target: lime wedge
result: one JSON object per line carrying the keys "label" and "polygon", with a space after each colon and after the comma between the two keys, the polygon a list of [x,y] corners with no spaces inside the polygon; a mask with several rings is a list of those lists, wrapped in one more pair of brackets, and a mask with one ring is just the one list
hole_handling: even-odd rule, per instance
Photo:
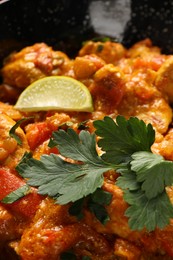
{"label": "lime wedge", "polygon": [[18,99],[17,103],[15,104],[15,108],[19,110],[28,112],[45,111],[51,110],[70,111],[75,111],[92,112],[93,110],[92,98],[90,93],[88,89],[85,85],[78,81],[70,77],[64,76],[50,76],[38,80],[34,82],[25,89],[21,94]]}

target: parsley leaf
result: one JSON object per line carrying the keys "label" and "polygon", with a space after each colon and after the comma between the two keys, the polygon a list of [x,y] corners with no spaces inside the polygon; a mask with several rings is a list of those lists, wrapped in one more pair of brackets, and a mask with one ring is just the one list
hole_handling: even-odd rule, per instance
{"label": "parsley leaf", "polygon": [[110,218],[105,207],[103,206],[108,205],[109,205],[112,199],[112,194],[99,188],[94,192],[94,193],[90,195],[90,199],[88,201],[87,205],[90,210],[102,224],[106,224],[110,219]]}
{"label": "parsley leaf", "polygon": [[125,214],[129,219],[129,225],[132,230],[141,230],[145,227],[148,231],[152,231],[157,227],[162,229],[163,228],[168,224],[170,220],[173,216],[173,208],[171,203],[166,193],[164,192],[160,194],[156,197],[152,199],[149,200],[145,195],[145,193],[141,190],[134,191],[130,191],[126,190],[125,193],[124,198],[126,202],[130,204],[130,205],[126,211]]}
{"label": "parsley leaf", "polygon": [[104,206],[93,202],[90,202],[88,205],[89,210],[91,211],[102,224],[106,224],[107,222],[108,220],[109,222],[110,218]]}
{"label": "parsley leaf", "polygon": [[173,217],[173,207],[165,190],[165,187],[173,184],[173,162],[164,160],[163,156],[152,154],[150,146],[154,143],[155,134],[154,130],[151,125],[152,124],[145,125],[145,123],[137,118],[131,118],[128,120],[121,116],[116,117],[116,124],[110,117],[105,117],[104,120],[95,121],[94,125],[96,128],[96,134],[102,138],[98,144],[105,152],[102,157],[102,159],[110,163],[114,163],[119,164],[117,172],[121,174],[116,183],[124,192],[124,199],[130,205],[124,214],[129,218],[129,225],[131,229],[140,230],[145,227],[148,231],[152,231],[157,227],[162,228],[168,224],[171,217]]}
{"label": "parsley leaf", "polygon": [[78,128],[76,129],[81,130],[86,130],[90,127],[85,124],[89,121],[88,120],[84,120],[86,121],[83,121],[79,123],[78,124]]}
{"label": "parsley leaf", "polygon": [[103,190],[99,188],[92,194],[91,193],[91,198],[94,203],[97,203],[101,205],[109,205],[111,202],[112,198],[112,194],[109,192]]}
{"label": "parsley leaf", "polygon": [[137,152],[139,153],[134,153],[132,156],[133,160],[131,162],[131,169],[136,172],[138,182],[142,182],[141,189],[145,192],[147,199],[151,199],[162,193],[165,190],[165,186],[171,186],[173,183],[173,162],[171,161],[165,161],[163,157],[159,155],[146,152]]}
{"label": "parsley leaf", "polygon": [[131,117],[128,121],[122,116],[117,116],[116,123],[111,118],[106,116],[103,120],[98,120],[93,123],[96,129],[96,134],[103,138],[99,140],[98,144],[106,153],[103,154],[102,157],[104,161],[114,164],[118,164],[124,162],[129,162],[131,156],[134,152],[141,151],[151,151],[150,148],[154,141],[155,137],[155,133],[151,125],[152,124],[145,125],[144,121],[137,119],[139,118]]}
{"label": "parsley leaf", "polygon": [[55,198],[57,203],[61,204],[65,204],[69,202],[73,202],[93,193],[95,190],[103,185],[103,173],[111,169],[111,166],[104,162],[98,155],[96,151],[96,146],[95,135],[92,135],[85,131],[80,132],[79,137],[73,129],[68,129],[68,131],[61,130],[54,133],[55,142],[56,142],[59,150],[63,156],[82,162],[83,163],[70,163],[65,161],[55,154],[43,155],[39,161],[33,158],[28,159],[27,161],[18,165],[17,169],[21,176],[25,178],[29,178],[28,183],[29,185],[38,187],[38,193],[44,195],[48,195]]}
{"label": "parsley leaf", "polygon": [[96,149],[96,139],[95,134],[91,134],[87,131],[82,130],[78,135],[73,129],[69,128],[67,132],[63,130],[55,131],[52,136],[51,145],[55,145],[57,146],[60,153],[62,155],[65,157],[70,158],[77,161],[86,162],[90,162],[93,164],[103,164],[103,162],[98,155]]}
{"label": "parsley leaf", "polygon": [[121,170],[118,171],[121,173],[121,176],[118,177],[116,182],[117,186],[118,186],[123,190],[129,189],[130,190],[135,190],[140,189],[141,186],[140,183],[137,182],[136,173],[132,171],[129,169],[130,170],[125,173],[125,174],[121,172]]}
{"label": "parsley leaf", "polygon": [[170,186],[173,182],[173,162],[164,160],[162,156],[143,151],[134,153],[131,157],[132,159],[130,163],[131,166],[129,170],[127,166],[123,168],[122,166],[122,175],[118,178],[117,185],[123,189],[124,193],[124,198],[127,203],[129,203],[129,206],[125,213],[126,216],[129,217],[129,225],[131,229],[136,230],[141,230],[145,227],[149,231],[153,231],[157,227],[162,228],[169,224],[170,218],[173,218],[173,207],[165,190],[165,186]]}
{"label": "parsley leaf", "polygon": [[83,216],[83,208],[84,204],[87,208],[91,209],[90,210],[102,224],[106,224],[107,221],[111,219],[110,218],[105,207],[104,206],[110,204],[112,199],[112,194],[99,188],[94,192],[94,193],[88,196],[87,195],[87,200],[86,200],[83,198],[74,202],[71,206],[70,205],[69,212],[70,214],[76,216],[78,219],[79,221]]}
{"label": "parsley leaf", "polygon": [[76,201],[70,206],[69,210],[69,214],[77,217],[78,220],[81,220],[82,219],[84,215],[83,214],[83,208],[85,200],[83,197],[82,199],[80,199]]}

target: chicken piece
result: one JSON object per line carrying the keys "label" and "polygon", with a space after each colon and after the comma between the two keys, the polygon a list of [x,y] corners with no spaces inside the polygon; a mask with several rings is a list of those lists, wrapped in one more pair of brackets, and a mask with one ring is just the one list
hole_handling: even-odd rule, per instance
{"label": "chicken piece", "polygon": [[111,64],[107,64],[100,69],[95,73],[93,78],[93,82],[89,87],[89,89],[93,97],[95,111],[101,111],[108,114],[113,113],[114,113],[117,107],[121,101],[124,94],[124,86],[125,82],[124,79],[124,75],[119,68]]}
{"label": "chicken piece", "polygon": [[162,54],[161,55],[160,49],[157,47],[153,46],[151,41],[150,39],[146,39],[144,40],[139,42],[135,44],[129,49],[127,51],[126,57],[124,60],[120,60],[119,64],[117,65],[123,66],[123,63],[125,63],[129,66],[126,66],[132,71],[140,69],[145,69],[143,68],[150,69],[156,71],[157,71],[168,58],[170,56]]}
{"label": "chicken piece", "polygon": [[147,55],[152,55],[159,54],[161,53],[160,48],[152,45],[152,41],[151,40],[147,38],[147,39],[140,41],[133,45],[131,48],[127,50],[126,56],[129,58],[143,57]]}
{"label": "chicken piece", "polygon": [[171,127],[171,130],[170,128],[168,132],[164,137],[163,136],[161,140],[158,140],[158,142],[155,142],[152,146],[152,152],[158,154],[162,155],[166,160],[170,160],[173,161],[173,130]]}
{"label": "chicken piece", "polygon": [[[124,94],[122,99],[118,107],[118,113],[126,117],[135,116],[145,121],[146,124],[151,123],[157,132],[157,133],[163,134],[167,131],[170,124],[172,120],[172,110],[165,98],[166,95],[159,89],[156,88],[156,83],[157,76],[159,72],[164,65],[170,58],[160,54],[160,49],[152,46],[151,40],[146,39],[146,40],[139,42],[130,48],[127,52],[128,59],[123,59],[119,62],[119,66],[122,70],[125,76],[125,85]],[[166,61],[164,60],[169,59]]]}
{"label": "chicken piece", "polygon": [[44,260],[49,259],[53,260],[55,259],[59,259],[61,253],[68,250],[76,245],[75,249],[82,257],[82,252],[85,252],[85,255],[94,255],[93,259],[107,259],[107,255],[110,256],[113,252],[105,238],[101,235],[97,233],[90,227],[85,224],[78,222],[77,223],[75,218],[69,215],[68,210],[69,206],[61,206],[56,204],[51,200],[47,198],[41,204],[34,218],[33,222],[30,227],[26,229],[22,236],[21,241],[15,249],[22,259],[29,260],[41,259]]}
{"label": "chicken piece", "polygon": [[127,241],[123,239],[118,238],[115,243],[114,248],[115,255],[120,257],[121,260],[121,258],[125,259],[123,258],[130,260],[135,260],[140,259],[141,253],[141,251],[136,247],[138,246],[136,246],[128,241]]}
{"label": "chicken piece", "polygon": [[155,85],[166,97],[169,101],[171,104],[173,101],[173,56],[170,56],[163,64],[158,71],[156,77],[155,81]]}
{"label": "chicken piece", "polygon": [[12,119],[16,121],[21,119],[22,118],[22,114],[11,105],[5,104],[7,103],[0,102],[0,113],[3,113],[10,117]]}
{"label": "chicken piece", "polygon": [[77,79],[82,79],[91,78],[97,70],[104,66],[105,64],[105,62],[100,58],[96,55],[94,54],[90,54],[92,55],[86,55],[82,57],[76,57],[76,59],[74,61],[74,72]]}
{"label": "chicken piece", "polygon": [[[147,39],[147,40],[138,43],[130,49],[128,55],[133,57],[132,58],[126,59],[122,58],[116,67],[111,64],[102,66],[99,70],[96,70],[95,74],[91,76],[92,72],[86,75],[91,77],[87,82],[82,79],[82,80],[88,87],[93,97],[95,111],[102,112],[109,115],[113,113],[117,114],[121,114],[126,117],[135,116],[143,120],[147,123],[151,123],[157,131],[158,133],[162,134],[166,132],[172,120],[172,110],[162,94],[158,91],[154,85],[157,71],[165,60],[165,56],[163,57],[160,53],[160,49],[156,47],[153,47],[151,41]],[[74,67],[81,64],[83,71],[87,71],[87,63],[84,57],[75,59],[76,65]],[[153,62],[153,56],[155,59]],[[82,49],[81,50],[83,55]]]}
{"label": "chicken piece", "polygon": [[144,69],[144,68],[153,70],[154,71],[158,71],[164,62],[167,60],[167,56],[153,53],[152,52],[148,54],[141,57],[139,57],[132,59],[128,59],[132,62],[133,62],[132,66],[133,70],[138,69]]}
{"label": "chicken piece", "polygon": [[62,52],[58,51],[53,51],[51,47],[48,46],[44,43],[40,43],[29,47],[24,48],[19,52],[11,55],[5,62],[4,66],[1,71],[4,83],[17,88],[23,89],[38,79],[42,78],[46,76],[55,75],[67,75],[71,73],[71,62],[67,55]]}
{"label": "chicken piece", "polygon": [[114,42],[107,41],[105,42],[97,42],[89,41],[85,43],[85,44],[81,49],[79,52],[79,56],[83,56],[93,54],[95,54],[102,59],[107,63],[109,63],[116,64],[118,60],[119,60],[124,57],[126,53],[126,49],[124,48],[122,44]]}
{"label": "chicken piece", "polygon": [[0,164],[3,164],[3,166],[7,166],[10,168],[14,168],[21,159],[25,152],[29,149],[25,134],[24,134],[23,130],[19,127],[17,128],[15,132],[20,138],[22,142],[22,145],[18,145],[16,140],[9,135],[9,133],[10,129],[14,126],[16,122],[4,113],[0,113]]}
{"label": "chicken piece", "polygon": [[20,237],[20,233],[18,229],[19,229],[20,223],[18,223],[17,219],[6,209],[1,205],[0,206],[0,245],[3,246],[6,241],[11,241],[9,240],[15,239]]}
{"label": "chicken piece", "polygon": [[150,102],[151,103],[147,105],[143,104],[142,106],[138,106],[138,110],[136,114],[133,115],[136,116],[147,124],[151,123],[154,128],[157,132],[161,134],[165,134],[167,131],[170,124],[172,120],[172,110],[164,99],[165,98],[155,98],[154,100]]}
{"label": "chicken piece", "polygon": [[151,123],[155,129],[157,131],[161,134],[165,133],[168,129],[168,127],[172,120],[172,110],[168,103],[162,95],[162,93],[157,90],[153,84],[155,79],[155,73],[149,69],[139,69],[128,75],[125,75],[126,82],[125,86],[124,95],[118,107],[118,112],[126,117],[135,116],[141,119],[146,123]]}

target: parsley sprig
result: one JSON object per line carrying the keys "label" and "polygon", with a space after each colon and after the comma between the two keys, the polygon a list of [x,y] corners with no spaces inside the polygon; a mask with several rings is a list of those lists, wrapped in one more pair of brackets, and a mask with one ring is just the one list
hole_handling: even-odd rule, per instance
{"label": "parsley sprig", "polygon": [[118,171],[121,175],[118,179],[116,183],[124,192],[124,199],[130,205],[124,214],[129,218],[129,225],[132,230],[141,230],[145,227],[148,231],[152,231],[157,227],[161,228],[165,227],[173,216],[173,207],[166,192],[165,187],[173,185],[173,162],[164,160],[162,156],[151,153],[151,146],[154,142],[155,138],[155,132],[151,124],[146,125],[143,121],[133,117],[128,120],[121,116],[118,116],[116,120],[116,125],[111,118],[106,117],[101,121],[97,121],[93,124],[96,128],[96,134],[103,138],[98,143],[106,153],[103,154],[102,158],[107,162],[119,164]]}
{"label": "parsley sprig", "polygon": [[64,160],[60,157],[54,154],[47,155],[43,155],[40,160],[38,160],[31,158],[24,162],[22,162],[16,167],[21,176],[25,178],[29,178],[28,183],[29,185],[38,187],[38,193],[51,196],[60,204],[66,204],[69,202],[73,202],[95,192],[97,188],[100,188],[103,184],[104,179],[103,177],[103,173],[111,169],[112,167],[101,159],[96,152],[96,141],[95,134],[91,134],[86,131],[81,131],[79,135],[72,129],[68,129],[67,131],[61,130],[54,132],[53,137],[50,143],[51,147],[57,145],[62,156],[75,160],[75,163],[71,163]]}
{"label": "parsley sprig", "polygon": [[[143,121],[133,117],[127,120],[122,116],[118,116],[115,121],[109,117],[93,122],[96,129],[95,135],[83,130],[78,135],[73,129],[68,129],[67,131],[61,130],[54,132],[49,146],[55,146],[59,149],[61,156],[53,154],[47,155],[43,155],[40,160],[27,157],[17,167],[19,174],[28,179],[27,184],[38,187],[38,193],[53,197],[58,204],[65,204],[69,202],[74,202],[74,205],[78,205],[78,209],[71,208],[72,215],[76,211],[78,216],[82,216],[83,199],[87,197],[89,202],[88,207],[99,219],[99,211],[104,213],[100,220],[102,219],[104,223],[109,219],[103,209],[103,205],[94,194],[99,194],[104,180],[104,173],[109,170],[116,170],[120,175],[115,183],[124,191],[124,199],[129,205],[125,213],[129,220],[129,225],[132,230],[140,230],[145,228],[149,231],[153,231],[156,227],[161,228],[165,227],[173,216],[173,207],[166,192],[166,186],[171,186],[173,182],[173,162],[164,160],[162,156],[151,153],[151,147],[155,139],[155,132],[150,124],[146,125]],[[98,144],[101,148],[103,152],[102,156],[98,155],[96,149],[96,135],[100,137]],[[109,203],[111,199],[109,196]]]}

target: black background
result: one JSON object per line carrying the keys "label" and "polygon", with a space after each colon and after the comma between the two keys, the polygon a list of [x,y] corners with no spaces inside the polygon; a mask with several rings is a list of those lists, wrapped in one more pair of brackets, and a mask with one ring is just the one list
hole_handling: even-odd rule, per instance
{"label": "black background", "polygon": [[[30,45],[37,42],[45,42],[54,47],[54,49],[59,49],[64,51],[71,56],[75,55],[80,47],[82,42],[99,35],[97,31],[92,25],[90,17],[89,6],[94,2],[99,5],[105,3],[110,5],[110,8],[106,10],[116,24],[116,22],[118,15],[125,19],[125,12],[129,7],[130,16],[124,28],[116,36],[116,26],[114,35],[107,35],[107,31],[103,31],[102,35],[118,39],[127,47],[129,47],[134,43],[147,37],[151,38],[154,44],[160,46],[164,53],[173,53],[173,1],[145,0],[123,0],[126,5],[126,10],[120,4],[119,6],[120,0],[108,1],[104,0],[33,0],[11,0],[4,2],[0,0],[0,64],[4,57],[14,50],[18,50],[27,45]],[[100,17],[96,22],[99,24],[102,18]],[[115,7],[113,11],[111,11],[111,7]],[[118,8],[116,9],[116,3]],[[109,23],[109,18],[107,22]]]}

